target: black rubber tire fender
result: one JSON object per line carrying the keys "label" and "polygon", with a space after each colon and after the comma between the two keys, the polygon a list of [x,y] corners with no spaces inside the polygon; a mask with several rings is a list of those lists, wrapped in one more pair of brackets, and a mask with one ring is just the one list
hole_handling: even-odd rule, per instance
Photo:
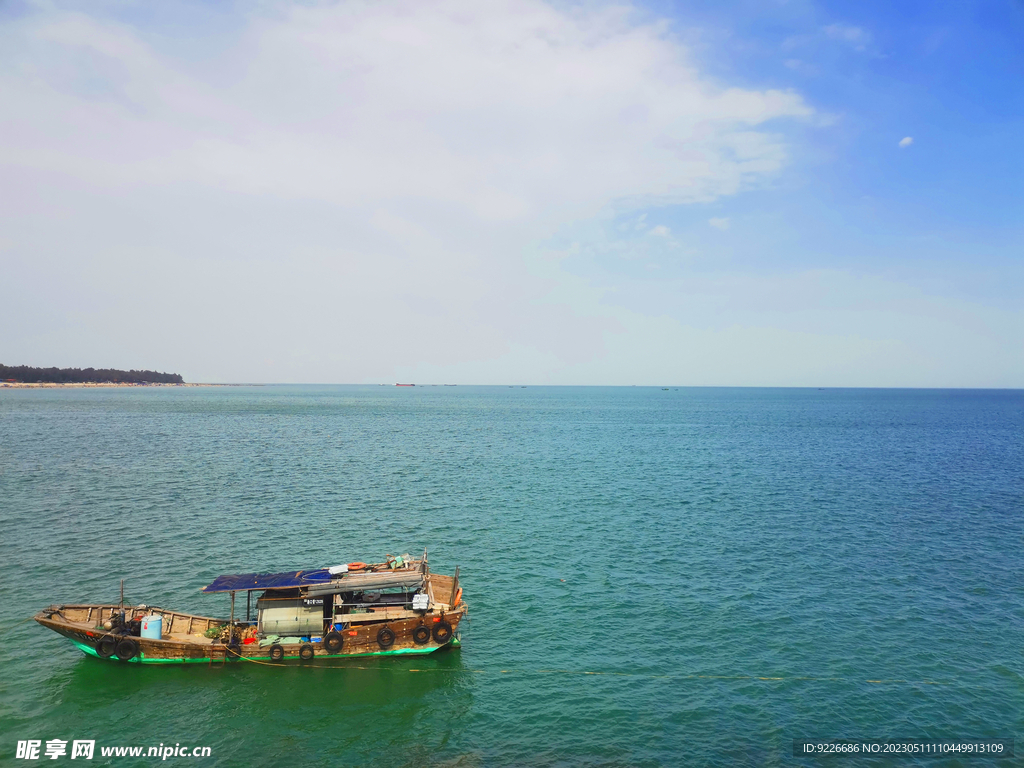
{"label": "black rubber tire fender", "polygon": [[283,660],[285,655],[285,650],[282,645],[275,643],[269,647],[269,659],[274,662],[279,662]]}
{"label": "black rubber tire fender", "polygon": [[118,637],[111,635],[104,635],[97,643],[95,650],[97,654],[100,658],[107,659],[114,655],[118,642]]}
{"label": "black rubber tire fender", "polygon": [[387,649],[394,645],[396,638],[395,632],[388,627],[384,626],[378,632],[376,638],[377,642],[381,649]]}
{"label": "black rubber tire fender", "polygon": [[442,620],[434,626],[432,634],[434,641],[441,645],[448,643],[452,639],[453,632],[451,624]]}
{"label": "black rubber tire fender", "polygon": [[431,638],[431,631],[428,626],[421,624],[412,629],[412,638],[414,643],[418,645],[423,645],[429,642]]}
{"label": "black rubber tire fender", "polygon": [[119,660],[127,662],[139,654],[139,646],[137,642],[129,637],[124,637],[118,641],[116,648],[115,654]]}
{"label": "black rubber tire fender", "polygon": [[336,631],[331,631],[323,638],[323,645],[326,651],[330,654],[338,654],[342,650],[344,642],[344,638],[342,634]]}
{"label": "black rubber tire fender", "polygon": [[310,661],[314,658],[315,650],[312,644],[308,643],[304,643],[299,650],[299,656],[302,661]]}

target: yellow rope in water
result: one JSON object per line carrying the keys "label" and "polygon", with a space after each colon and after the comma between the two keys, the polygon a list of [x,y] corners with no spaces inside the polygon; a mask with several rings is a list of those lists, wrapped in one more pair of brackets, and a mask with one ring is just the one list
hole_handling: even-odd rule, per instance
{"label": "yellow rope in water", "polygon": [[33,620],[35,616],[31,616],[27,618],[12,625],[0,629],[0,634],[6,632],[23,624]]}
{"label": "yellow rope in water", "polygon": [[[282,666],[278,663],[271,663],[249,658],[239,655],[231,654],[232,657],[246,661],[252,663],[266,666],[277,667]],[[227,658],[227,653],[225,656],[225,661]]]}

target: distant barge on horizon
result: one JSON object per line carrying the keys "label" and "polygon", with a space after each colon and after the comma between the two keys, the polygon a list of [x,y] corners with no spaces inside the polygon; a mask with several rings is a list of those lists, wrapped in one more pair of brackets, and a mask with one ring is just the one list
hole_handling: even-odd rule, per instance
{"label": "distant barge on horizon", "polygon": [[[116,661],[149,664],[208,663],[246,660],[260,663],[303,662],[364,656],[423,654],[461,645],[456,629],[469,608],[461,599],[458,567],[453,577],[430,573],[426,552],[421,560],[388,555],[384,563],[370,564],[358,562],[326,568],[278,573],[254,573],[221,576],[201,591],[205,593],[231,593],[231,616],[225,620],[141,605],[109,604],[52,605],[33,617],[38,623],[62,635],[88,655]],[[246,620],[235,619],[235,595],[246,592]],[[261,592],[256,601],[256,619],[250,618],[252,592]]]}

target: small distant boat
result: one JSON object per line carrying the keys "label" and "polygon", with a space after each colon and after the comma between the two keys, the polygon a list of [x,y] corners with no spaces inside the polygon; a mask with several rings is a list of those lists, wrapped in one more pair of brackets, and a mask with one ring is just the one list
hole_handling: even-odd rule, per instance
{"label": "small distant boat", "polygon": [[411,387],[416,386],[415,384],[411,383],[396,383],[395,386],[402,387]]}
{"label": "small distant boat", "polygon": [[[362,656],[421,654],[461,645],[457,627],[469,609],[462,599],[458,567],[453,577],[430,573],[425,551],[422,559],[387,556],[384,563],[369,564],[358,562],[321,569],[223,575],[201,590],[205,593],[231,593],[231,611],[229,619],[206,617],[146,605],[106,604],[75,604],[53,605],[35,615],[34,620],[68,639],[87,655],[116,661],[149,664],[204,663],[247,661],[263,663],[306,662]],[[235,599],[238,592],[247,594],[245,621],[235,617]],[[250,617],[254,591],[256,616]]]}

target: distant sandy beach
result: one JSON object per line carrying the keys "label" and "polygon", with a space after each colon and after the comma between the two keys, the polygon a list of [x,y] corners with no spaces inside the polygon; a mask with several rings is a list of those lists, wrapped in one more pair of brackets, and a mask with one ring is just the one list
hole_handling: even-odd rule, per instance
{"label": "distant sandy beach", "polygon": [[34,382],[30,383],[18,382],[0,382],[0,388],[102,388],[125,387],[200,387],[223,386],[234,386],[229,384],[197,383],[131,383],[123,382],[119,383],[111,382],[104,383],[84,382],[63,383],[45,382]]}

